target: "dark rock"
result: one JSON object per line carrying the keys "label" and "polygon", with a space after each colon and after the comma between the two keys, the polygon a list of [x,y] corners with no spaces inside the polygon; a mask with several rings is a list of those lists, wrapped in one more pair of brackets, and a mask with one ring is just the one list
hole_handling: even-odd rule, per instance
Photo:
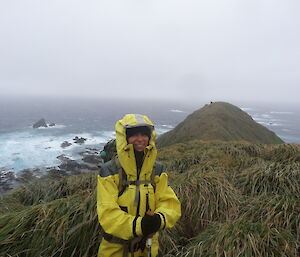
{"label": "dark rock", "polygon": [[78,138],[80,137],[77,136],[73,139],[74,143],[79,144],[83,144],[87,139],[82,137]]}
{"label": "dark rock", "polygon": [[97,148],[86,148],[87,152],[98,152],[101,151]]}
{"label": "dark rock", "polygon": [[99,170],[99,164],[87,164],[86,169],[83,170],[83,172],[87,172],[97,170]]}
{"label": "dark rock", "polygon": [[83,156],[92,155],[99,155],[99,154],[101,150],[96,148],[85,148],[85,151],[81,152],[79,152],[79,155]]}
{"label": "dark rock", "polygon": [[10,190],[14,188],[15,180],[15,174],[12,170],[8,170],[4,168],[0,168],[0,195],[5,193]]}
{"label": "dark rock", "polygon": [[87,155],[83,157],[82,160],[87,163],[96,164],[98,164],[102,162],[102,158],[98,155]]}
{"label": "dark rock", "polygon": [[65,162],[61,164],[58,166],[60,169],[61,170],[70,171],[77,170],[81,168],[81,165],[74,160],[70,160],[70,161]]}
{"label": "dark rock", "polygon": [[55,168],[52,167],[52,168],[46,170],[46,175],[44,175],[48,178],[54,179],[63,177],[68,175],[66,171],[65,170],[61,170],[57,168],[53,167]]}
{"label": "dark rock", "polygon": [[49,126],[50,127],[56,126],[56,124],[54,123],[50,123]]}
{"label": "dark rock", "polygon": [[72,159],[67,156],[63,154],[56,157],[56,158],[60,160],[62,162],[67,162],[74,161]]}
{"label": "dark rock", "polygon": [[57,167],[63,172],[66,172],[68,175],[79,174],[83,172],[83,168],[84,169],[90,168],[85,164],[81,164],[76,161],[71,159],[68,157],[64,155],[61,155],[57,157],[62,163]]}
{"label": "dark rock", "polygon": [[47,127],[47,125],[45,119],[41,118],[43,119],[41,119],[35,123],[33,124],[33,128],[46,127]]}
{"label": "dark rock", "polygon": [[68,142],[69,141],[64,141],[61,145],[62,148],[65,148],[73,144]]}
{"label": "dark rock", "polygon": [[21,183],[28,183],[32,182],[37,179],[41,177],[42,173],[39,168],[35,168],[33,169],[24,169],[18,172],[17,175],[16,181],[20,182]]}

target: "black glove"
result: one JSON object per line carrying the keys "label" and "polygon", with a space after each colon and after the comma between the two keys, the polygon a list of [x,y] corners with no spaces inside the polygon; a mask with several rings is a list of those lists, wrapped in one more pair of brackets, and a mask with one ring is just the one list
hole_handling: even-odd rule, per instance
{"label": "black glove", "polygon": [[152,216],[145,214],[141,221],[141,226],[143,235],[147,237],[149,235],[154,233],[158,231],[161,225],[161,219],[159,214],[155,214]]}

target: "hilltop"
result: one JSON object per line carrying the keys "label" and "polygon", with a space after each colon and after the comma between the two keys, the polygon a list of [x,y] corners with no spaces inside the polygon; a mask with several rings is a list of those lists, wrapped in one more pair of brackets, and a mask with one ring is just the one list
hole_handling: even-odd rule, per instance
{"label": "hilltop", "polygon": [[285,143],[276,134],[253,120],[251,116],[239,108],[231,104],[224,102],[214,102],[205,106],[189,115],[184,121],[179,124],[172,130],[160,136],[157,141],[157,145],[160,147],[167,146],[177,143],[185,142],[196,139],[207,140],[236,141],[246,141],[254,143],[274,144]]}

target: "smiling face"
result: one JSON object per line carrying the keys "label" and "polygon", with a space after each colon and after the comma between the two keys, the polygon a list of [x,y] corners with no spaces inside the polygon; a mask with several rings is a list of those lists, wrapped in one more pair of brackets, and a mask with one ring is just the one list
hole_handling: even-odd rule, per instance
{"label": "smiling face", "polygon": [[129,144],[133,144],[133,146],[135,150],[140,152],[145,150],[149,143],[149,138],[148,136],[144,134],[139,132],[129,137],[128,137],[127,141]]}

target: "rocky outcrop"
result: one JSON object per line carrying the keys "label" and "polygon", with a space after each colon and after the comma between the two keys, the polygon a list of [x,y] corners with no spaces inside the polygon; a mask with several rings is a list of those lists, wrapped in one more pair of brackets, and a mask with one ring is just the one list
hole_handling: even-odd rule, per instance
{"label": "rocky outcrop", "polygon": [[73,138],[74,143],[79,144],[84,144],[87,139],[82,137],[79,138],[77,135],[75,138]]}
{"label": "rocky outcrop", "polygon": [[83,157],[82,160],[87,163],[94,164],[98,164],[102,162],[102,157],[101,159],[100,155],[87,155]]}
{"label": "rocky outcrop", "polygon": [[65,148],[72,145],[72,143],[67,142],[69,141],[64,141],[61,145],[62,148]]}
{"label": "rocky outcrop", "polygon": [[16,181],[23,184],[32,182],[38,178],[40,178],[43,174],[43,172],[38,168],[35,168],[31,169],[24,169],[18,172],[17,175]]}
{"label": "rocky outcrop", "polygon": [[1,168],[0,169],[0,195],[1,195],[10,190],[13,189],[15,180],[15,175],[13,171],[7,169],[3,167]]}
{"label": "rocky outcrop", "polygon": [[45,119],[41,118],[43,119],[41,119],[35,123],[33,124],[33,128],[48,127],[46,123]]}

